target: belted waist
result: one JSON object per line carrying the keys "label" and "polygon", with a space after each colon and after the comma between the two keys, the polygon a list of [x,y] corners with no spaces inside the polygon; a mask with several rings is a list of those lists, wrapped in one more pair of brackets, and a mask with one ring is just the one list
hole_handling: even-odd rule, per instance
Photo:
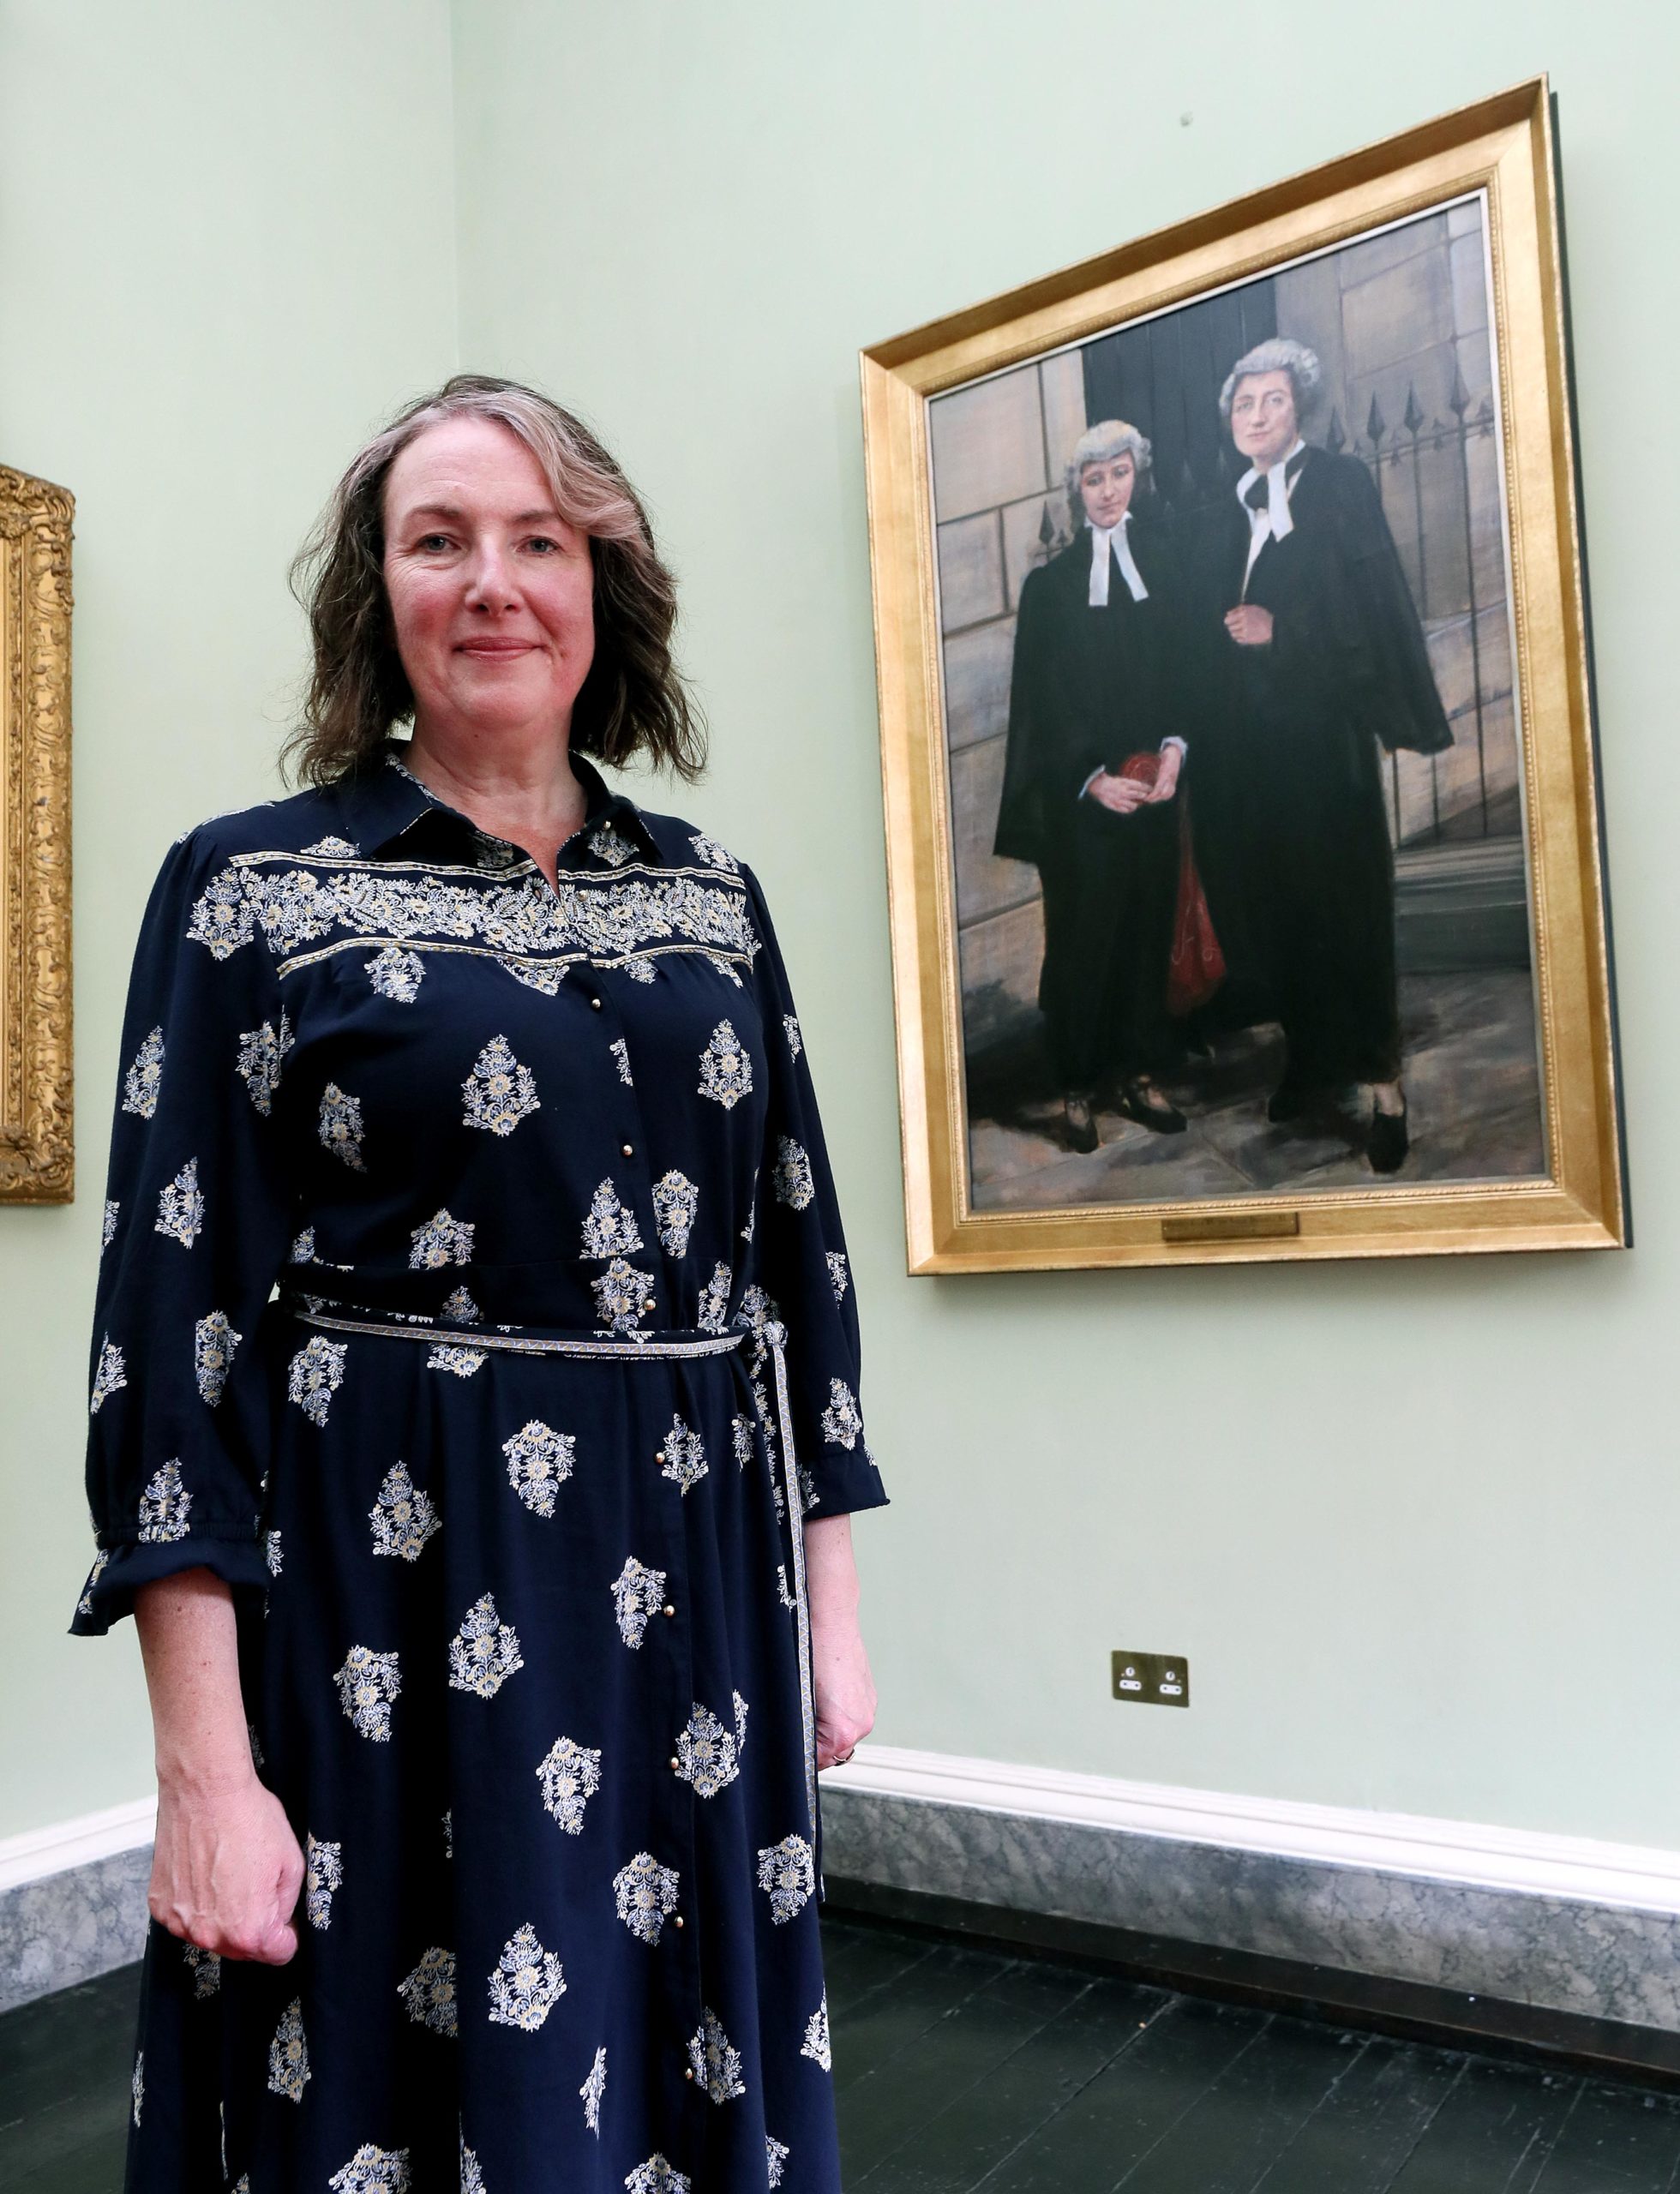
{"label": "belted waist", "polygon": [[719,1334],[699,1328],[668,1328],[614,1334],[606,1329],[564,1328],[528,1324],[460,1324],[433,1316],[346,1302],[311,1292],[282,1291],[279,1308],[299,1322],[325,1330],[408,1340],[479,1351],[499,1351],[519,1354],[554,1354],[576,1358],[697,1358],[737,1349],[747,1337],[744,1329]]}

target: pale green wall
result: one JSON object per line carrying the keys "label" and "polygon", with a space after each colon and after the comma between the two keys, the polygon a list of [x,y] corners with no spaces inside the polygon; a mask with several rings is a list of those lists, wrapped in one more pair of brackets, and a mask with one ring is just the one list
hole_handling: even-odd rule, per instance
{"label": "pale green wall", "polygon": [[150,1786],[151,1740],[131,1624],[100,1644],[64,1636],[90,1543],[80,1482],[87,1340],[123,994],[143,897],[171,837],[195,819],[272,791],[271,756],[300,658],[301,621],[285,589],[285,567],[347,453],[393,401],[453,368],[455,339],[450,27],[443,0],[297,0],[258,7],[207,0],[0,0],[0,460],[63,483],[75,494],[75,826],[79,1197],[70,1208],[0,1210],[0,1835],[142,1795]]}
{"label": "pale green wall", "polygon": [[[280,570],[335,466],[366,421],[453,362],[531,375],[591,414],[646,490],[684,581],[686,650],[715,722],[714,774],[685,804],[760,868],[800,992],[861,1287],[868,1414],[897,1504],[859,1528],[886,1740],[1183,1783],[1680,1845],[1673,1550],[1680,1535],[1670,1364],[1680,1198],[1665,1154],[1680,1052],[1670,999],[1676,919],[1672,465],[1661,427],[1678,342],[1668,215],[1680,171],[1665,105],[1680,44],[1666,10],[1419,1],[1400,15],[1337,7],[858,0],[822,11],[763,0],[459,1],[454,11],[460,339],[451,290],[450,84],[441,9],[400,0],[241,7],[0,0],[0,453],[77,490],[78,959],[83,1197],[69,1213],[0,1212],[6,1406],[0,1433],[1,1833],[141,1794],[148,1754],[131,1643],[61,1639],[87,1551],[78,1484],[87,1310],[122,984],[144,886],[174,829],[259,787],[297,652]],[[1561,92],[1639,1249],[1622,1258],[911,1280],[905,1274],[856,373],[859,346],[1545,67]],[[1114,1644],[1187,1651],[1197,1687],[1189,1714],[1122,1710],[1105,1695]]]}
{"label": "pale green wall", "polygon": [[[1663,1147],[1680,1112],[1676,1014],[1675,466],[1665,433],[1680,334],[1674,291],[1674,11],[1623,0],[1348,4],[850,0],[843,6],[458,0],[463,363],[535,375],[591,413],[651,495],[685,583],[688,656],[711,706],[717,766],[695,808],[765,876],[801,997],[857,1266],[866,1346],[865,1404],[897,1505],[860,1526],[885,1740],[1065,1768],[1680,1845],[1677,1450],[1671,1403],[1680,1175]],[[1020,1278],[905,1278],[856,363],[858,348],[1546,68],[1561,93],[1640,1249],[1630,1256]],[[1189,1713],[1120,1708],[1106,1697],[1110,1646],[1186,1651],[1196,1683]]]}

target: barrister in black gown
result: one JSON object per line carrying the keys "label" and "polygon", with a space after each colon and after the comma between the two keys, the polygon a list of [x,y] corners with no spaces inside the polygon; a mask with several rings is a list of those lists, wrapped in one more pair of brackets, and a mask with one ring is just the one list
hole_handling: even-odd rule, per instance
{"label": "barrister in black gown", "polygon": [[[1184,1118],[1155,1080],[1176,1055],[1166,997],[1179,854],[1177,787],[1185,752],[1176,680],[1183,589],[1177,556],[1161,521],[1133,506],[1133,493],[1149,465],[1148,439],[1121,421],[1094,425],[1077,443],[1068,471],[1068,497],[1076,527],[1073,543],[1024,580],[1015,639],[1005,774],[994,851],[1035,865],[1042,882],[1046,943],[1038,993],[1072,1148],[1095,1148],[1095,1100],[1102,1092],[1126,1115],[1160,1132],[1182,1131]],[[1155,783],[1119,774],[1127,758],[1158,754]]]}
{"label": "barrister in black gown", "polygon": [[1194,818],[1198,866],[1234,978],[1255,986],[1285,1031],[1288,1064],[1268,1108],[1274,1122],[1294,1118],[1341,1087],[1366,1083],[1373,1091],[1369,1160],[1379,1172],[1397,1170],[1408,1148],[1396,984],[1393,862],[1382,779],[1382,752],[1403,748],[1431,754],[1452,744],[1418,617],[1375,485],[1360,460],[1305,445],[1299,425],[1321,378],[1316,355],[1289,339],[1271,339],[1236,362],[1220,403],[1248,471],[1208,519],[1196,554],[1193,656],[1207,683],[1197,724]]}

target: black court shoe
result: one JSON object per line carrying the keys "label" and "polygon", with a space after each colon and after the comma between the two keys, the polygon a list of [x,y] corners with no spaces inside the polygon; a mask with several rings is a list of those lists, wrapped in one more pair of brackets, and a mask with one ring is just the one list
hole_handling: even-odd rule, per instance
{"label": "black court shoe", "polygon": [[1407,1154],[1409,1145],[1407,1107],[1403,1100],[1401,1111],[1396,1115],[1373,1109],[1367,1151],[1368,1162],[1375,1172],[1387,1174],[1399,1171]]}
{"label": "black court shoe", "polygon": [[1090,1098],[1084,1094],[1065,1093],[1065,1143],[1073,1151],[1087,1153],[1096,1150],[1100,1140]]}
{"label": "black court shoe", "polygon": [[1117,1094],[1115,1108],[1124,1116],[1158,1133],[1178,1134],[1185,1131],[1187,1125],[1185,1116],[1169,1102],[1161,1106],[1152,1106],[1141,1086],[1134,1082],[1122,1085]]}

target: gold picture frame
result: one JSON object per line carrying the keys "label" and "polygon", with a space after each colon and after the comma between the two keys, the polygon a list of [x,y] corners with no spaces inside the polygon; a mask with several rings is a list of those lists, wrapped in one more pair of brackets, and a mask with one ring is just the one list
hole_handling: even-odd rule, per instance
{"label": "gold picture frame", "polygon": [[0,465],[0,1202],[69,1202],[74,1196],[70,801],[70,668],[72,496],[63,489]]}
{"label": "gold picture frame", "polygon": [[[1551,95],[1542,78],[863,351],[861,370],[909,1270],[912,1274],[1625,1246],[1629,1234]],[[1091,405],[1097,348],[1221,296],[1308,296],[1323,267],[1381,268],[1439,216],[1443,247],[1485,273],[1482,344],[1490,387],[1478,404],[1453,363],[1475,348],[1448,328],[1433,418],[1413,387],[1400,417],[1399,381],[1349,375],[1328,447],[1354,438],[1393,513],[1417,506],[1417,559],[1430,539],[1433,466],[1463,483],[1463,570],[1471,596],[1426,631],[1431,665],[1509,633],[1505,691],[1479,667],[1454,758],[1408,755],[1394,761],[1395,863],[1409,896],[1402,937],[1455,939],[1434,920],[1461,874],[1515,875],[1527,902],[1493,910],[1504,928],[1497,996],[1533,1016],[1528,1057],[1534,1117],[1528,1156],[1494,1160],[1491,1128],[1431,1178],[1427,1124],[1418,1168],[1354,1178],[1358,1151],[1305,1178],[1220,1175],[1194,1193],[1165,1192],[1144,1167],[1167,1140],[1123,1123],[1140,1148],[1131,1171],[1105,1145],[1089,1177],[1053,1146],[1047,1114],[1006,1133],[978,1110],[965,1050],[982,983],[967,967],[1004,956],[1006,980],[991,989],[1027,1027],[1030,891],[999,886],[988,836],[996,795],[972,791],[981,752],[993,784],[1019,572],[1050,555],[1059,520],[1054,433],[1066,441]],[[994,489],[984,510],[937,498],[969,462],[934,450],[945,421],[999,416],[1010,375],[1036,370],[1043,461],[1023,441],[1016,501]],[[1472,486],[1503,549],[1507,600],[1476,602]],[[1240,1136],[1275,1169],[1289,1148],[1250,1101]],[[951,729],[979,680],[985,720],[969,746]],[[1454,998],[1494,996],[1493,975],[1454,974]],[[1480,838],[1466,800],[1473,737],[1481,776]],[[941,613],[965,589],[979,603],[973,625]],[[1395,292],[1376,297],[1388,315],[1423,309]],[[1413,830],[1425,778],[1435,831]],[[1040,1170],[1009,1173],[1010,1151],[1043,1158]],[[981,1145],[1005,1153],[981,1180]],[[963,863],[979,915],[959,904]],[[993,953],[984,925],[1016,940]]]}

